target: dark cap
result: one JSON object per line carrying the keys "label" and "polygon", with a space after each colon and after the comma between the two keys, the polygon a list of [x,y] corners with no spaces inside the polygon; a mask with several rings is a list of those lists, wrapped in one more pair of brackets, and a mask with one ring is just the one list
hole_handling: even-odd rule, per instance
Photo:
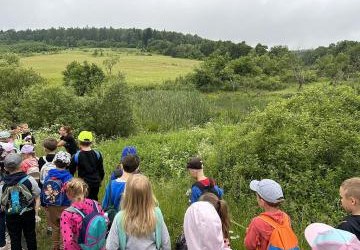
{"label": "dark cap", "polygon": [[192,157],[194,158],[191,158],[187,164],[187,168],[190,169],[202,169],[203,167],[203,163],[201,159],[197,157]]}
{"label": "dark cap", "polygon": [[5,168],[10,169],[16,169],[20,167],[20,163],[22,162],[22,158],[20,154],[12,153],[11,153],[7,155],[4,160],[4,164]]}

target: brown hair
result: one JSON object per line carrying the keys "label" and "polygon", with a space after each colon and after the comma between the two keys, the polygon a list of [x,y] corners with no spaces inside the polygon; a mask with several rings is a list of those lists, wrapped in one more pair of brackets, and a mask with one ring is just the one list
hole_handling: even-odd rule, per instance
{"label": "brown hair", "polygon": [[137,175],[131,175],[127,181],[124,196],[121,202],[121,206],[124,213],[124,226],[125,232],[129,235],[139,237],[145,237],[149,235],[154,232],[156,224],[156,218],[154,210],[156,205],[156,200],[153,194],[151,185],[149,179],[143,175],[139,174]]}
{"label": "brown hair", "polygon": [[225,239],[230,237],[229,230],[230,232],[230,220],[229,209],[227,204],[225,200],[219,199],[216,195],[212,193],[206,192],[198,199],[201,201],[206,201],[212,204],[215,208],[217,212],[218,213],[222,223],[222,231]]}
{"label": "brown hair", "polygon": [[67,126],[63,125],[59,128],[63,128],[66,132],[68,135],[72,135],[72,130],[71,126]]}
{"label": "brown hair", "polygon": [[345,192],[345,197],[349,198],[350,197],[360,200],[360,178],[358,177],[354,177],[344,181],[341,185],[341,186]]}
{"label": "brown hair", "polygon": [[72,199],[76,200],[80,200],[86,197],[88,193],[88,186],[84,181],[83,179],[74,177],[66,184],[66,194]]}
{"label": "brown hair", "polygon": [[57,140],[54,138],[46,138],[43,143],[43,147],[46,149],[50,151],[55,151],[57,148]]}

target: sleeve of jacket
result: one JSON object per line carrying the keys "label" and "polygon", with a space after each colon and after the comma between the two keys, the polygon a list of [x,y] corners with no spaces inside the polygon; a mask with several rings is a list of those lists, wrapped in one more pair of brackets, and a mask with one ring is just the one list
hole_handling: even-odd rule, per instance
{"label": "sleeve of jacket", "polygon": [[198,187],[194,186],[191,189],[191,195],[190,200],[191,204],[198,201],[201,195],[202,194],[200,189]]}
{"label": "sleeve of jacket", "polygon": [[109,232],[108,235],[106,242],[106,249],[109,250],[116,250],[120,249],[119,236],[119,231],[118,224],[120,223],[116,223],[120,220],[119,216],[119,212],[114,218],[114,219]]}
{"label": "sleeve of jacket", "polygon": [[[77,164],[75,162],[75,155],[73,155],[71,159],[71,161],[69,167],[69,172],[72,173],[70,174],[74,176],[75,173],[77,169]],[[80,157],[80,153],[78,156]]]}
{"label": "sleeve of jacket", "polygon": [[255,218],[254,218],[249,225],[246,231],[245,239],[244,240],[245,248],[248,250],[256,250],[259,242],[259,238],[258,231],[256,228],[255,223]]}
{"label": "sleeve of jacket", "polygon": [[102,207],[105,211],[108,208],[110,196],[109,193],[111,186],[111,181],[107,186],[105,191],[105,195],[102,202]]}
{"label": "sleeve of jacket", "polygon": [[171,250],[171,242],[168,230],[166,225],[164,221],[163,220],[162,231],[162,249],[165,250]]}
{"label": "sleeve of jacket", "polygon": [[60,227],[62,238],[64,249],[73,249],[77,244],[77,235],[79,234],[76,230],[76,225],[73,225],[73,223],[71,219],[72,214],[71,213],[67,211],[63,211],[61,215],[60,223]]}

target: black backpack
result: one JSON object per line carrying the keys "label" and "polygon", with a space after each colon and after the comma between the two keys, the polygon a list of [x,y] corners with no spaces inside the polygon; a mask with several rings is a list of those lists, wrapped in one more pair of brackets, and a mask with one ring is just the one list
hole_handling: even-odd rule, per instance
{"label": "black backpack", "polygon": [[209,192],[215,194],[220,200],[221,198],[215,187],[216,184],[214,179],[210,178],[209,179],[210,185],[208,186],[203,185],[200,181],[196,182],[192,185],[193,187],[195,186],[199,188],[202,194]]}

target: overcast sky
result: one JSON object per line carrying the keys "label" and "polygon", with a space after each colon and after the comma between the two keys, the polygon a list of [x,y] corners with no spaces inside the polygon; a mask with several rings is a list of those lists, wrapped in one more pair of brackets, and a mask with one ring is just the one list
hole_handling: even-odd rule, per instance
{"label": "overcast sky", "polygon": [[0,29],[5,30],[12,28],[16,29],[60,27],[82,27],[86,26],[124,28],[145,28],[150,27],[155,29],[195,34],[207,38],[215,40],[231,40],[235,42],[245,41],[251,45],[255,45],[259,42],[270,46],[277,45],[288,45],[291,49],[312,48],[341,40],[360,40],[360,0],[0,0]]}

